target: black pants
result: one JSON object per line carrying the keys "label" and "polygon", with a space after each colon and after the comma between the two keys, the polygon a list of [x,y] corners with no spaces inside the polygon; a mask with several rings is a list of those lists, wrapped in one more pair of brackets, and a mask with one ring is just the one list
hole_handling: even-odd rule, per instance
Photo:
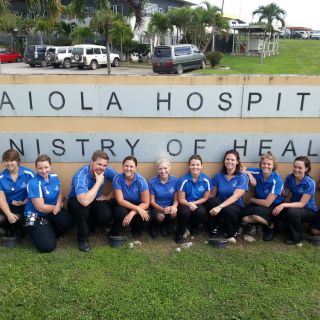
{"label": "black pants", "polygon": [[113,216],[111,208],[111,205],[109,201],[100,201],[94,200],[90,205],[86,207],[80,204],[76,197],[74,197],[68,200],[68,209],[72,214],[76,222],[77,230],[77,237],[79,242],[88,241],[89,232],[94,230],[94,226],[97,225],[107,226],[111,223]]}
{"label": "black pants", "polygon": [[19,235],[23,236],[24,232],[23,224],[24,226],[23,219],[25,206],[14,206],[11,204],[9,204],[10,211],[18,216],[20,218],[13,224],[11,224],[8,220],[5,214],[0,210],[0,226],[4,228],[6,236],[14,236]]}
{"label": "black pants", "polygon": [[177,220],[177,227],[176,234],[179,235],[183,235],[185,232],[187,227],[190,228],[190,232],[194,229],[198,228],[199,225],[205,221],[207,215],[207,211],[205,206],[204,204],[198,205],[197,204],[198,208],[194,211],[192,211],[185,205],[180,204],[178,205]]}
{"label": "black pants", "polygon": [[[219,213],[219,214],[214,216],[209,213],[208,224],[208,228],[209,232],[214,229],[215,229],[219,226],[222,226],[223,231],[226,233],[228,238],[233,237],[238,230],[239,229],[242,217],[242,212],[243,208],[241,206],[234,204],[228,206],[223,208]],[[217,198],[211,198],[207,201],[208,213],[213,208],[219,205],[222,202]]]}
{"label": "black pants", "polygon": [[158,228],[160,225],[164,227],[168,227],[171,223],[172,224],[175,218],[172,215],[168,214],[163,214],[165,218],[164,219],[161,223],[157,218],[158,213],[159,215],[159,211],[153,208],[150,211],[150,220],[149,224],[150,228]]}
{"label": "black pants", "polygon": [[289,232],[289,239],[297,243],[301,241],[303,237],[303,223],[307,223],[312,221],[316,215],[316,212],[310,209],[302,208],[287,208],[281,216],[279,223],[282,230],[284,229]]}
{"label": "black pants", "polygon": [[[122,224],[124,219],[126,216],[131,210],[118,205],[115,206],[114,215],[114,222],[113,222],[110,234],[113,236],[117,236],[125,234],[124,233],[124,229],[125,229]],[[137,213],[132,219],[130,223],[131,231],[133,235],[138,235],[142,233],[146,226],[147,222],[143,220],[141,216]]]}
{"label": "black pants", "polygon": [[56,247],[57,237],[60,236],[74,225],[74,221],[72,216],[66,209],[62,209],[57,215],[51,213],[46,216],[40,220],[36,220],[35,226],[26,228],[32,239],[38,251],[44,253],[48,253],[53,251]]}

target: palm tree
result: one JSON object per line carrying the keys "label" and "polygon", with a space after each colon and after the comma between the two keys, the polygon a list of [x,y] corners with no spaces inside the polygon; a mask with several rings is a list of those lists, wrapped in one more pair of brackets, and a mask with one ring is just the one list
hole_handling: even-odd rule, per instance
{"label": "palm tree", "polygon": [[78,44],[83,43],[86,38],[89,38],[93,36],[93,34],[92,30],[88,27],[76,26],[74,29],[70,35],[70,36],[73,40],[74,44]]}
{"label": "palm tree", "polygon": [[266,32],[270,32],[270,37],[272,37],[274,31],[273,24],[275,22],[280,22],[283,28],[285,26],[285,22],[284,18],[286,14],[286,11],[280,8],[277,4],[273,3],[271,3],[265,6],[259,6],[258,9],[254,10],[252,13],[253,17],[255,15],[259,15],[259,19],[258,22],[266,22]]}
{"label": "palm tree", "polygon": [[154,14],[153,14],[151,18],[149,23],[150,27],[148,25],[148,29],[153,30],[159,35],[160,39],[160,44],[164,44],[165,40],[165,36],[169,30],[172,31],[172,25],[170,21],[170,19],[166,14],[162,14],[158,12]]}
{"label": "palm tree", "polygon": [[7,13],[9,10],[10,1],[8,0],[0,0],[0,15]]}
{"label": "palm tree", "polygon": [[111,37],[112,43],[115,43],[120,49],[121,54],[120,55],[121,59],[123,59],[123,47],[124,43],[126,43],[130,42],[133,37],[133,33],[130,26],[128,24],[121,20],[115,20],[113,24],[111,30]]}

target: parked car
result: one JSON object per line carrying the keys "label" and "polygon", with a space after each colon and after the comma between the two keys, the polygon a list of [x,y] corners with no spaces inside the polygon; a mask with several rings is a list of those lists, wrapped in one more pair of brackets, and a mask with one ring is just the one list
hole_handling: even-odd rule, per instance
{"label": "parked car", "polygon": [[295,39],[309,39],[309,36],[307,32],[303,31],[293,31],[292,34],[292,38]]}
{"label": "parked car", "polygon": [[51,65],[55,68],[59,68],[60,65],[67,69],[71,67],[72,63],[71,64],[72,48],[74,47],[62,46],[55,46],[57,47],[49,46],[51,47],[47,47],[45,56],[47,63]]}
{"label": "parked car", "polygon": [[23,57],[21,54],[10,50],[6,48],[0,48],[0,62],[3,63],[18,62],[22,61]]}
{"label": "parked car", "polygon": [[191,44],[182,44],[180,45],[167,45],[159,46],[155,47],[154,52],[152,56],[152,62],[153,72],[158,73],[173,73],[182,74],[184,70],[191,69],[205,69],[205,55],[195,46]]}
{"label": "parked car", "polygon": [[42,67],[46,67],[48,64],[45,57],[47,45],[27,45],[24,51],[24,61],[25,63],[30,65],[30,67],[34,67],[38,65]]}
{"label": "parked car", "polygon": [[[107,51],[106,47],[102,46],[86,44],[80,45],[75,45],[72,50],[72,61],[79,69],[83,69],[84,67],[88,67],[94,70],[103,65],[107,65]],[[110,60],[113,67],[118,67],[120,63],[120,56],[114,53],[110,53]]]}
{"label": "parked car", "polygon": [[310,37],[310,39],[315,40],[320,40],[320,32],[313,32]]}

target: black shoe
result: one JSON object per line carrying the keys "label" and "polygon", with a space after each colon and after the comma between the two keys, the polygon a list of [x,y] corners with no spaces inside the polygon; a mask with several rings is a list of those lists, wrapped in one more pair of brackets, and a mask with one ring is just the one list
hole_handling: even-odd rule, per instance
{"label": "black shoe", "polygon": [[183,242],[183,235],[181,234],[176,234],[175,238],[175,242],[178,244],[182,244]]}
{"label": "black shoe", "polygon": [[265,241],[271,241],[273,240],[275,235],[275,231],[274,228],[270,229],[271,228],[267,228],[264,230],[263,239]]}
{"label": "black shoe", "polygon": [[79,242],[79,250],[83,252],[89,252],[91,249],[89,243],[86,241],[82,241],[84,242]]}
{"label": "black shoe", "polygon": [[151,228],[149,232],[151,238],[154,239],[158,237],[158,230],[155,228]]}
{"label": "black shoe", "polygon": [[167,237],[169,235],[168,228],[165,226],[161,226],[160,228],[160,232],[163,237]]}
{"label": "black shoe", "polygon": [[218,229],[216,228],[214,229],[212,229],[209,233],[209,238],[216,238],[218,235]]}
{"label": "black shoe", "polygon": [[290,239],[286,239],[284,242],[285,244],[290,245],[294,245],[298,242],[296,242]]}
{"label": "black shoe", "polygon": [[197,236],[199,233],[199,229],[196,227],[192,228],[190,231],[190,235],[193,236]]}
{"label": "black shoe", "polygon": [[141,237],[142,233],[141,231],[133,231],[132,234],[133,238],[137,238]]}

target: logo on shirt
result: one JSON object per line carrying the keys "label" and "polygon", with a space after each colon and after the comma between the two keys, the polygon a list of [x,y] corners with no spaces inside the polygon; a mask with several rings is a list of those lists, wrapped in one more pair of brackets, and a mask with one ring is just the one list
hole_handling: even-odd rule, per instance
{"label": "logo on shirt", "polygon": [[172,186],[169,190],[169,193],[174,193],[175,190]]}
{"label": "logo on shirt", "polygon": [[232,185],[234,189],[237,185],[237,182],[235,180],[232,184]]}
{"label": "logo on shirt", "polygon": [[24,181],[20,186],[21,189],[23,189],[27,188],[27,185]]}
{"label": "logo on shirt", "polygon": [[44,187],[45,194],[48,195],[50,194],[49,189],[48,191],[47,187]]}
{"label": "logo on shirt", "polygon": [[135,188],[133,189],[135,193],[139,191],[137,187],[133,187]]}
{"label": "logo on shirt", "polygon": [[59,186],[57,185],[55,185],[54,189],[55,191],[59,191]]}
{"label": "logo on shirt", "polygon": [[205,188],[203,186],[199,186],[198,189],[198,191],[203,192],[205,191]]}

